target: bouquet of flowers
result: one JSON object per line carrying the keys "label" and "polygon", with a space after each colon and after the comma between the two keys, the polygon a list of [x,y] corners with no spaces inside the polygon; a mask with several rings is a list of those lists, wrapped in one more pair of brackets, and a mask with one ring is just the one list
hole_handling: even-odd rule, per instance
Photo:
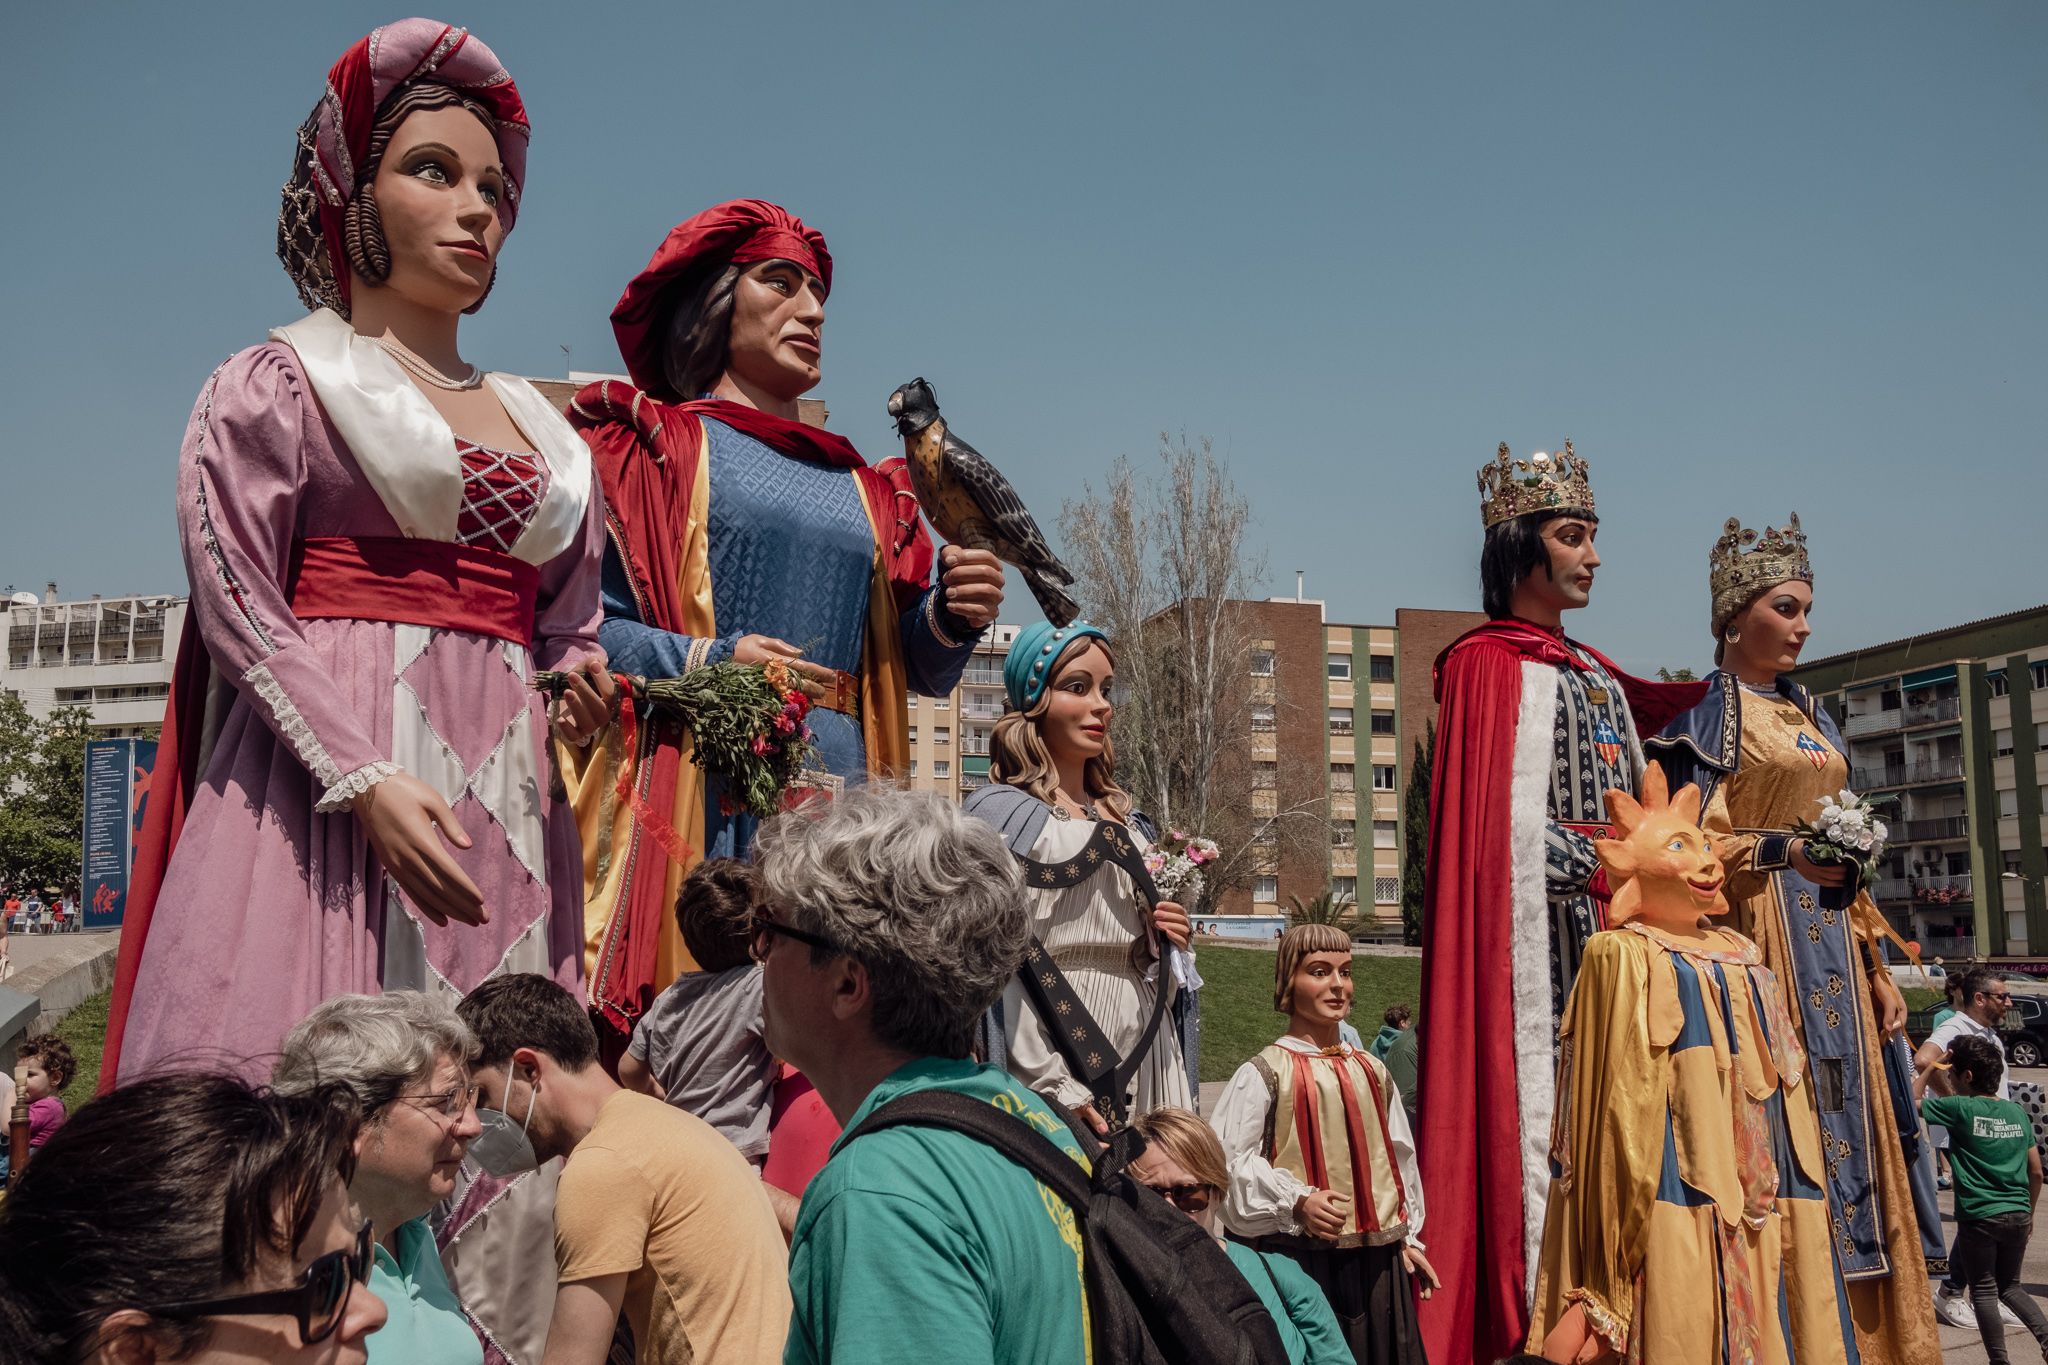
{"label": "bouquet of flowers", "polygon": [[1845,788],[1836,795],[1820,797],[1820,814],[1815,822],[1795,821],[1793,829],[1806,839],[1806,857],[1822,866],[1853,865],[1857,875],[1851,884],[1852,890],[1877,880],[1877,863],[1888,847],[1888,828],[1871,807],[1855,793]]}
{"label": "bouquet of flowers", "polygon": [[[781,811],[784,796],[814,751],[813,732],[805,721],[812,703],[783,662],[771,660],[759,664],[717,663],[694,669],[679,677],[648,679],[631,675],[613,675],[638,717],[679,725],[691,737],[695,765],[726,780],[729,806],[764,819]],[[540,670],[535,676],[535,687],[555,697],[567,684],[567,674]]]}
{"label": "bouquet of flowers", "polygon": [[1202,868],[1220,857],[1220,850],[1215,842],[1174,829],[1156,843],[1144,860],[1162,900],[1185,905],[1199,898],[1202,886]]}

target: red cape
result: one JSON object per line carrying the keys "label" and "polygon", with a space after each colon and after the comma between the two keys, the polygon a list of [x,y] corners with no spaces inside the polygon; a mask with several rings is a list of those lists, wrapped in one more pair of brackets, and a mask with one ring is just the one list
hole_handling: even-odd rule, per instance
{"label": "red cape", "polygon": [[151,779],[151,796],[145,807],[122,925],[97,1093],[106,1094],[118,1083],[118,1067],[135,981],[153,912],[169,861],[189,808],[200,770],[203,724],[213,668],[200,638],[200,622],[189,614],[181,637]]}
{"label": "red cape", "polygon": [[[616,380],[587,385],[570,404],[568,418],[591,448],[606,498],[608,531],[630,574],[645,625],[682,634],[686,610],[679,596],[693,484],[702,466],[703,418],[719,421],[791,457],[854,470],[873,509],[895,508],[892,543],[882,546],[900,612],[912,609],[929,585],[934,556],[900,455],[871,468],[844,437],[721,399],[667,404]],[[615,910],[614,950],[607,952],[588,991],[592,1005],[611,1026],[630,1032],[633,1020],[653,1001],[661,926],[674,910],[663,899],[665,850],[653,839],[638,843],[629,903]],[[644,794],[655,812],[673,809],[682,763],[676,743],[655,747]]]}
{"label": "red cape", "polygon": [[[1434,672],[1440,711],[1433,767],[1425,898],[1418,1149],[1426,1193],[1429,1255],[1444,1284],[1419,1310],[1426,1354],[1439,1365],[1490,1362],[1519,1353],[1529,1328],[1518,1092],[1515,1079],[1513,993],[1501,986],[1511,960],[1510,881],[1511,782],[1524,660],[1583,669],[1557,636],[1520,620],[1504,619],[1482,625],[1453,642],[1437,657]],[[1627,699],[1638,736],[1652,735],[1704,696],[1706,683],[1652,683],[1624,673],[1596,651],[1572,641],[1614,675]]]}

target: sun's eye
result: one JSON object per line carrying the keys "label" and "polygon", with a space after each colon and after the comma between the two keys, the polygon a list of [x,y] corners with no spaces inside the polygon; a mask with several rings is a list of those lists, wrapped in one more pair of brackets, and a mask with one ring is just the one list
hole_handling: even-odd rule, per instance
{"label": "sun's eye", "polygon": [[1669,851],[1683,851],[1686,847],[1686,840],[1682,836],[1678,837],[1674,837],[1666,846]]}

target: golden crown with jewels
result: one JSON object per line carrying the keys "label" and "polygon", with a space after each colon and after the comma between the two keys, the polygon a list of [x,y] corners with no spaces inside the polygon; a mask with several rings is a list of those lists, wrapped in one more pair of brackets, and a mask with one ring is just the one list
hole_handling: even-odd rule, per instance
{"label": "golden crown with jewels", "polygon": [[1589,480],[1589,461],[1575,453],[1570,439],[1556,455],[1537,451],[1525,460],[1511,460],[1509,446],[1501,442],[1495,461],[1481,468],[1476,479],[1482,496],[1482,517],[1485,528],[1532,512],[1569,511],[1592,514],[1596,508]]}
{"label": "golden crown with jewels", "polygon": [[1718,636],[1728,620],[1768,587],[1793,580],[1811,583],[1813,578],[1805,536],[1795,511],[1783,528],[1767,528],[1760,532],[1743,528],[1739,518],[1728,518],[1723,534],[1710,551],[1710,582],[1713,630]]}

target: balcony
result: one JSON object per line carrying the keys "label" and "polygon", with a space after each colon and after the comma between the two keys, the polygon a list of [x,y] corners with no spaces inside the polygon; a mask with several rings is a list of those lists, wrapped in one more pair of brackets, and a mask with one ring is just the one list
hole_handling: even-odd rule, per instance
{"label": "balcony", "polygon": [[1977,954],[1974,935],[1950,935],[1922,934],[1918,939],[1922,952],[1923,962],[1936,958],[1953,959],[1974,958]]}
{"label": "balcony", "polygon": [[964,684],[983,686],[1001,686],[1003,682],[1000,668],[996,667],[971,665],[964,670],[961,680]]}
{"label": "balcony", "polygon": [[1850,739],[1894,731],[1900,728],[1902,723],[1902,713],[1897,707],[1889,710],[1880,710],[1849,717],[1842,727],[1844,737]]}
{"label": "balcony", "polygon": [[1859,792],[1867,792],[1874,789],[1905,786],[1931,782],[1959,780],[1963,773],[1963,760],[1959,755],[1901,764],[1889,764],[1881,768],[1856,768],[1851,775],[1851,783]]}
{"label": "balcony", "polygon": [[1903,711],[1903,725],[1908,728],[1954,721],[1960,718],[1960,702],[1958,698],[1945,698],[1918,705],[1908,704]]}
{"label": "balcony", "polygon": [[1957,817],[1895,821],[1887,823],[1892,844],[1908,842],[1934,842],[1965,839],[1968,835],[1966,817]]}
{"label": "balcony", "polygon": [[1881,903],[1908,902],[1917,907],[1967,904],[1973,899],[1973,878],[1970,873],[1880,879],[1871,888],[1872,897]]}

